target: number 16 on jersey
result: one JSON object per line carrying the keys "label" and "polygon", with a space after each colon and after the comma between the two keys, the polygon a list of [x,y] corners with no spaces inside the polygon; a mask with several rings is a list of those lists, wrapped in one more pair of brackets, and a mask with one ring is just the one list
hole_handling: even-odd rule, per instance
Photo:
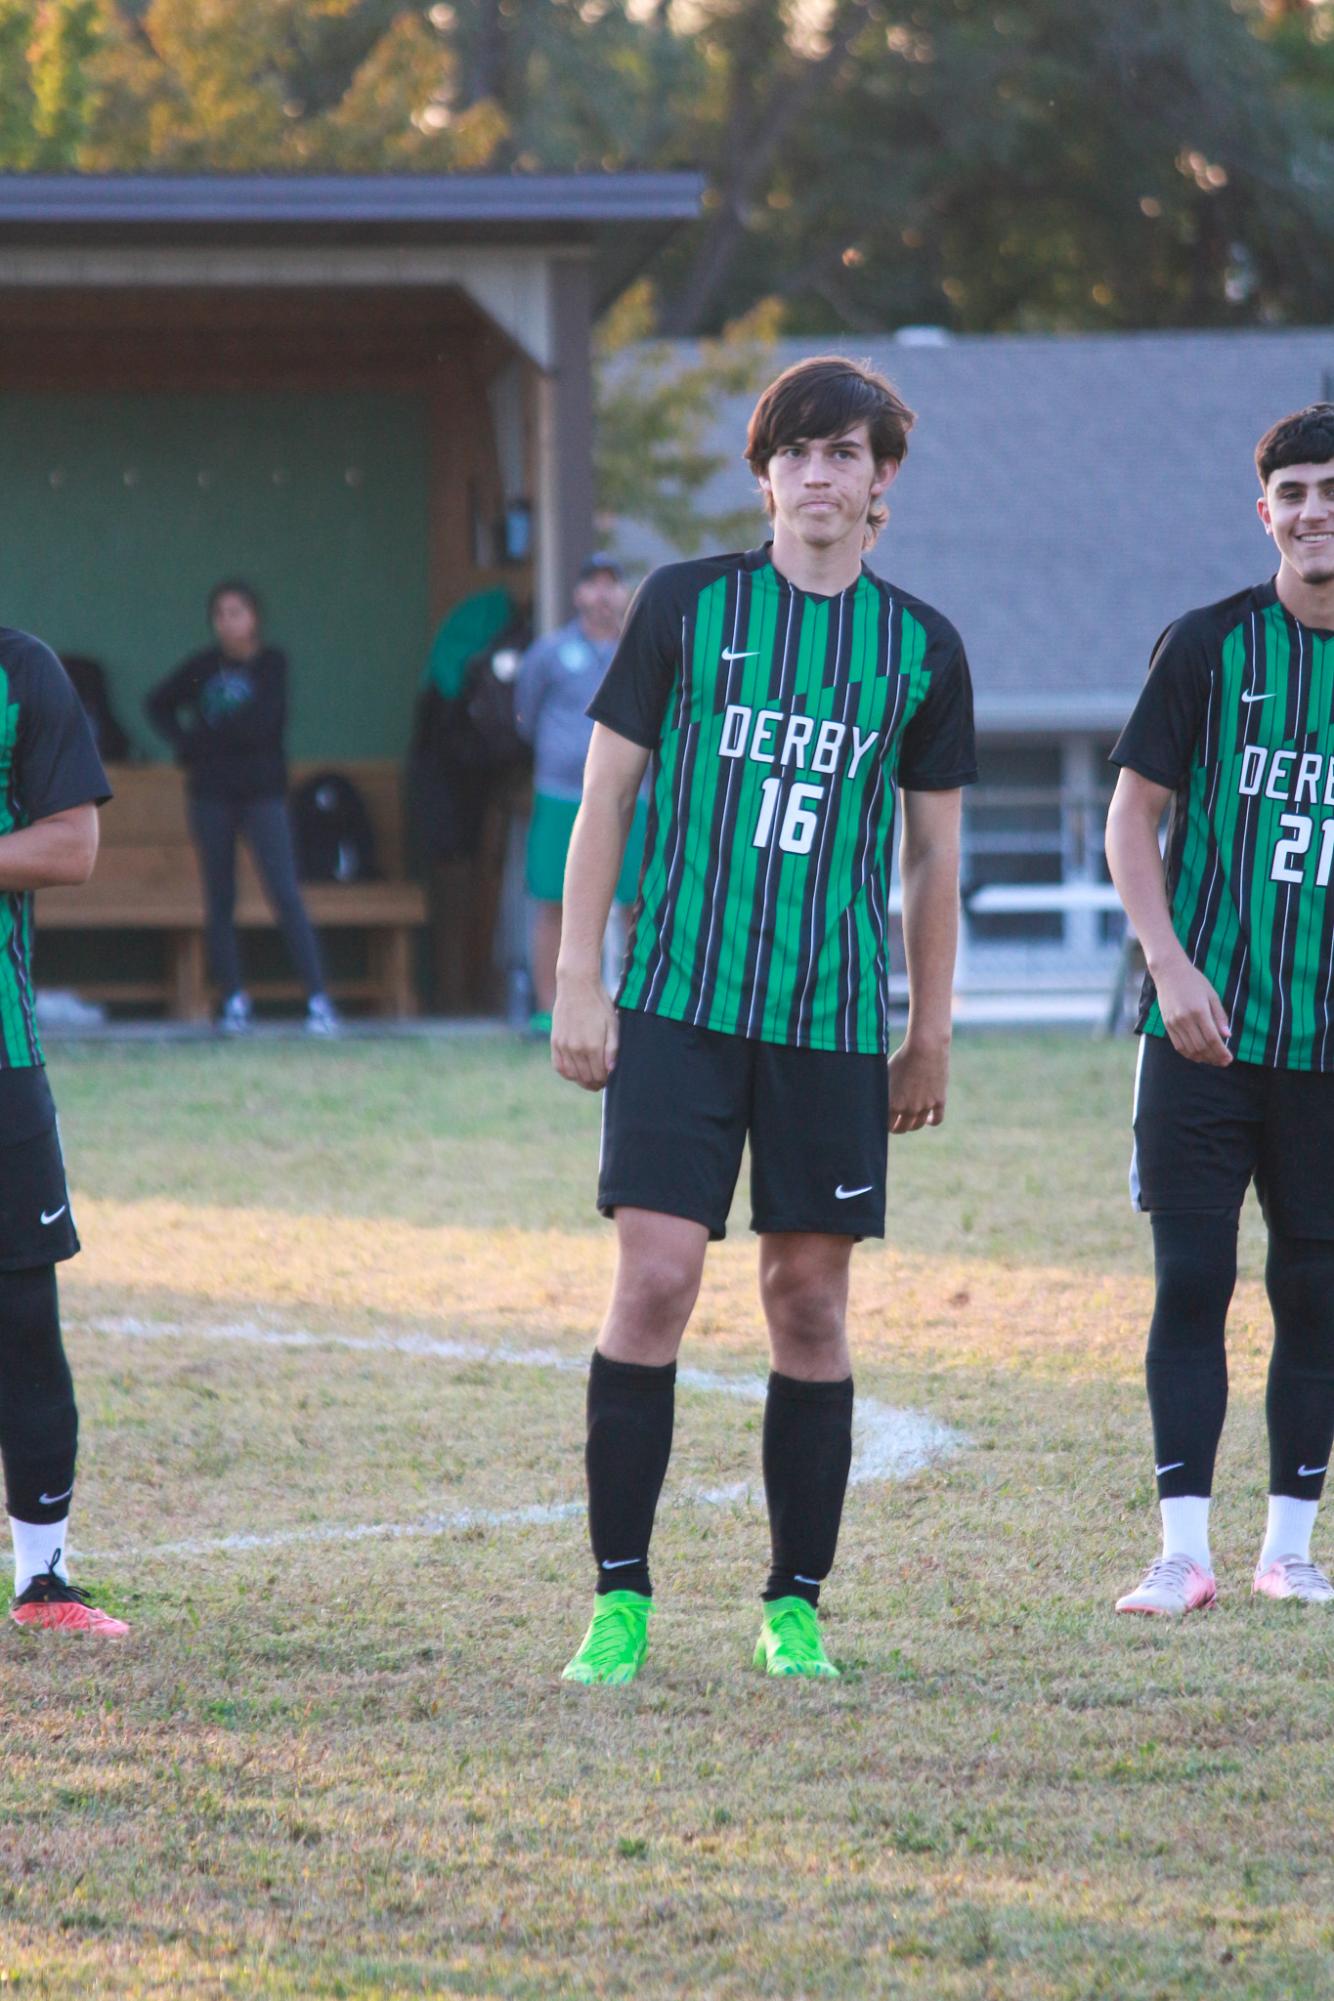
{"label": "number 16 on jersey", "polygon": [[[796,782],[790,789],[778,834],[778,847],[785,852],[800,855],[810,854],[818,823],[817,805],[825,796],[824,786]],[[760,808],[753,845],[766,849],[770,844],[783,780],[777,776],[770,776],[762,782]]]}

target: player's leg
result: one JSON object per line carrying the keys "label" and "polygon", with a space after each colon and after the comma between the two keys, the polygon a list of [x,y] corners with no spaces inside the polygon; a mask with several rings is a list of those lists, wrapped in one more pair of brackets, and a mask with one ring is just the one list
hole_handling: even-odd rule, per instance
{"label": "player's leg", "polygon": [[241,810],[241,827],[253,857],[270,905],[280,925],[290,958],[307,993],[307,1027],[315,1034],[333,1034],[339,1026],[337,1014],[325,991],[325,978],[318,944],[302,897],[286,803],[284,798],[265,798],[248,801]]}
{"label": "player's leg", "polygon": [[1311,1602],[1334,1602],[1334,1587],[1311,1559],[1311,1539],[1334,1438],[1334,1074],[1275,1072],[1271,1081],[1262,1159],[1257,1182],[1270,1234],[1265,1277],[1275,1325],[1266,1401],[1270,1463],[1268,1520],[1255,1575],[1255,1590],[1262,1596]]}
{"label": "player's leg", "polygon": [[556,987],[556,965],[559,952],[565,866],[579,802],[539,792],[534,797],[526,847],[525,884],[532,908],[530,948],[534,1009],[531,1025],[534,1031],[549,1032]]}
{"label": "player's leg", "polygon": [[1259,1152],[1264,1083],[1255,1066],[1235,1064],[1223,1070],[1187,1061],[1163,1038],[1145,1036],[1141,1041],[1136,1084],[1131,1190],[1136,1207],[1151,1214],[1155,1257],[1155,1299],[1145,1363],[1162,1531],[1161,1551],[1136,1588],[1117,1600],[1120,1613],[1180,1614],[1212,1604],[1216,1595],[1208,1528],[1214,1464],[1227,1406],[1226,1317],[1235,1283],[1237,1216]]}
{"label": "player's leg", "polygon": [[771,1565],[762,1597],[766,1608],[756,1658],[770,1673],[833,1676],[836,1672],[826,1656],[815,1616],[821,1584],[833,1567],[851,1459],[853,1386],[846,1334],[849,1265],[854,1241],[851,1237],[771,1232],[760,1239],[760,1290],[769,1333],[772,1366],[767,1389],[762,1442],[762,1465],[771,1536]]}
{"label": "player's leg", "polygon": [[757,1661],[774,1674],[832,1675],[815,1615],[821,1584],[832,1568],[850,1465],[853,1385],[846,1333],[849,1268],[853,1244],[864,1235],[883,1235],[889,1106],[887,1068],[882,1057],[764,1046],[757,1057],[751,1132],[753,1226],[761,1236],[760,1287],[770,1337],[772,1366],[766,1403],[762,1459],[770,1521],[771,1561]]}
{"label": "player's leg", "polygon": [[1153,1432],[1156,1480],[1162,1529],[1161,1555],[1137,1588],[1117,1601],[1118,1611],[1152,1613],[1190,1610],[1211,1602],[1215,1594],[1209,1536],[1209,1516],[1215,1460],[1227,1409],[1226,1319],[1236,1279],[1237,1212],[1154,1212],[1151,1219],[1155,1262],[1155,1301],[1145,1360],[1145,1377]]}
{"label": "player's leg", "polygon": [[1265,1275],[1276,1329],[1266,1395],[1270,1459],[1268,1515],[1264,1541],[1257,1564],[1254,1589],[1261,1595],[1315,1602],[1334,1601],[1334,1587],[1310,1558],[1311,1538],[1334,1440],[1334,1242],[1271,1234]]}
{"label": "player's leg", "polygon": [[588,1683],[631,1680],[643,1661],[652,1602],[648,1547],[672,1441],[677,1351],[698,1293],[708,1241],[723,1236],[744,1142],[749,1066],[748,1046],[736,1039],[630,1011],[622,1011],[618,1059],[604,1096],[598,1207],[616,1219],[618,1258],[612,1296],[589,1371],[586,1454],[590,1536],[597,1573],[595,1615],[582,1645],[564,1672],[567,1679]]}
{"label": "player's leg", "polygon": [[560,902],[536,901],[532,905],[531,926],[531,950],[534,1008],[533,1027],[535,1031],[541,1026],[549,1029],[556,988],[556,967],[560,949],[562,909]]}
{"label": "player's leg", "polygon": [[10,1132],[0,1144],[0,1451],[15,1560],[15,1595],[11,1615],[24,1627],[56,1627],[118,1638],[129,1629],[95,1607],[67,1577],[68,1523],[74,1486],[78,1422],[73,1386],[61,1336],[55,1266],[78,1252],[54,1110],[43,1070],[0,1073],[0,1103]]}
{"label": "player's leg", "polygon": [[192,797],[189,806],[190,825],[199,859],[205,894],[207,947],[210,969],[223,1001],[218,1025],[227,1033],[241,1033],[250,1026],[250,1003],[243,986],[235,923],[237,810],[228,800]]}

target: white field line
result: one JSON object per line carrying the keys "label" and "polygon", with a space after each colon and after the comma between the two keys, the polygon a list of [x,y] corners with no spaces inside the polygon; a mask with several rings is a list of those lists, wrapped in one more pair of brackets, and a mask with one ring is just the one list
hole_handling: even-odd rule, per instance
{"label": "white field line", "polygon": [[[361,1336],[305,1330],[278,1330],[247,1323],[205,1325],[191,1328],[124,1317],[95,1319],[82,1323],[88,1332],[136,1340],[201,1340],[282,1350],[330,1348],[422,1358],[587,1373],[587,1360],[553,1350],[442,1339],[424,1334]],[[550,1524],[584,1514],[582,1500],[492,1510],[465,1508],[404,1523],[335,1524],[260,1534],[246,1533],[105,1551],[70,1550],[74,1554],[108,1560],[167,1560],[334,1542],[431,1537],[480,1528]],[[958,1450],[965,1441],[961,1433],[923,1413],[892,1406],[866,1396],[856,1399],[850,1484],[905,1479]],[[764,1379],[735,1377],[686,1365],[677,1370],[680,1387],[762,1404],[767,1393]],[[740,1482],[715,1489],[681,1488],[669,1491],[668,1504],[727,1506],[752,1499],[750,1483]]]}

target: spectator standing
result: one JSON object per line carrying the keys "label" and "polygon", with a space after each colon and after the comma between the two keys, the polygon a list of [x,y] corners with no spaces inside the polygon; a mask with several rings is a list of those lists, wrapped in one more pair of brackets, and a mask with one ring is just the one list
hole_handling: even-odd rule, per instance
{"label": "spectator standing", "polygon": [[[612,660],[624,621],[627,598],[620,565],[609,554],[591,554],[581,566],[573,591],[575,619],[531,645],[520,667],[516,706],[518,728],[535,750],[534,801],[527,848],[526,884],[534,905],[531,954],[535,1009],[533,1031],[549,1033],[561,932],[561,909],[566,856],[582,794],[583,772],[593,726],[587,712]],[[644,843],[646,808],[640,799],[614,894],[622,912],[635,899]]]}
{"label": "spectator standing", "polygon": [[191,830],[199,855],[206,893],[210,966],[223,998],[218,1024],[223,1033],[244,1033],[252,1024],[251,1002],[243,986],[234,916],[237,839],[244,836],[307,996],[306,1028],[313,1034],[336,1033],[339,1019],[327,995],[318,946],[301,897],[286,802],[287,778],[285,751],[287,661],[283,652],[263,642],[261,602],[249,584],[229,579],[213,587],[207,603],[215,644],[187,658],[148,695],[145,706],[150,723],[169,744],[185,769]]}

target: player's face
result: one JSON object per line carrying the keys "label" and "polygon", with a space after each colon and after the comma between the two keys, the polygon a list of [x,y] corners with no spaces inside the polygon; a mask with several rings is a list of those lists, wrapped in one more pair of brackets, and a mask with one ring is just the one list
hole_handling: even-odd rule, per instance
{"label": "player's face", "polygon": [[240,593],[224,592],[215,603],[212,614],[212,625],[221,650],[231,658],[246,659],[257,650],[259,642],[259,622],[254,607]]}
{"label": "player's face", "polygon": [[810,546],[825,546],[863,533],[871,503],[887,488],[899,467],[892,461],[877,464],[872,455],[866,422],[862,422],[836,438],[800,440],[777,449],[760,478],[761,488],[771,501],[775,521]]}
{"label": "player's face", "polygon": [[1322,585],[1334,582],[1334,461],[1284,467],[1272,473],[1257,506],[1262,521],[1274,540],[1285,563],[1308,585]]}
{"label": "player's face", "polygon": [[573,601],[577,614],[586,627],[599,638],[614,638],[619,634],[624,618],[627,596],[623,583],[608,571],[596,571],[590,576],[579,581],[574,588]]}

